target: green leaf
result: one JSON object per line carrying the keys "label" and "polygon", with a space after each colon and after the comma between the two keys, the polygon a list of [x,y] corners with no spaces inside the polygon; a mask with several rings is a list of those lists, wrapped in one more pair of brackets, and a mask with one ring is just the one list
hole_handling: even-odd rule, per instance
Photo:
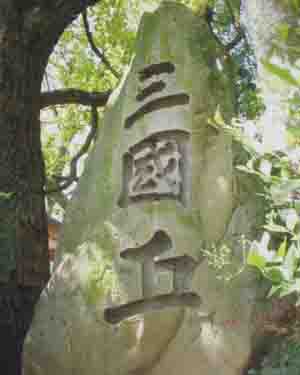
{"label": "green leaf", "polygon": [[283,264],[282,265],[277,268],[279,268],[282,275],[283,280],[286,282],[292,282],[294,274],[293,269]]}
{"label": "green leaf", "polygon": [[287,133],[291,135],[291,136],[296,138],[300,138],[300,127],[298,126],[289,126],[286,130]]}
{"label": "green leaf", "polygon": [[276,254],[278,258],[279,257],[282,258],[286,255],[287,245],[287,241],[286,236],[284,240],[282,243],[281,243],[278,249]]}
{"label": "green leaf", "polygon": [[277,293],[279,292],[282,287],[281,284],[279,285],[273,285],[268,293],[267,297],[269,298],[273,296]]}
{"label": "green leaf", "polygon": [[273,283],[278,284],[284,281],[285,280],[285,276],[280,267],[273,266],[275,267],[267,267],[263,269],[263,275],[268,279],[273,282]]}
{"label": "green leaf", "polygon": [[300,200],[296,200],[295,202],[294,200],[294,206],[296,210],[297,213],[300,214]]}
{"label": "green leaf", "polygon": [[239,165],[235,167],[237,168],[236,169],[246,173],[253,174],[257,174],[257,172],[253,169],[251,169],[243,165]]}
{"label": "green leaf", "polygon": [[270,224],[268,224],[264,226],[264,230],[265,229],[271,232],[284,233],[289,233],[289,231],[286,227],[272,223]]}
{"label": "green leaf", "polygon": [[300,291],[300,279],[298,278],[296,279],[295,279],[290,283],[286,285],[282,288],[282,290],[279,295],[281,298],[296,292],[297,293],[299,293]]}
{"label": "green leaf", "polygon": [[254,250],[250,250],[247,257],[247,263],[248,265],[256,267],[261,270],[266,266],[267,262],[266,258],[258,253],[258,251]]}
{"label": "green leaf", "polygon": [[264,59],[263,58],[262,62],[265,68],[271,73],[275,75],[289,84],[295,86],[299,87],[299,81],[294,78],[288,69],[284,68],[281,67],[272,63],[271,62]]}
{"label": "green leaf", "polygon": [[299,217],[296,210],[294,209],[281,209],[279,213],[282,220],[285,221],[287,228],[292,232],[299,221]]}
{"label": "green leaf", "polygon": [[271,174],[272,168],[272,164],[269,160],[265,159],[262,159],[260,163],[259,168],[260,172],[267,176],[270,176]]}
{"label": "green leaf", "polygon": [[296,270],[299,257],[299,253],[295,245],[293,244],[292,244],[289,249],[283,263],[282,267],[284,271],[286,281],[290,281],[293,279],[294,273]]}
{"label": "green leaf", "polygon": [[300,3],[300,1],[298,0],[291,0],[293,8],[294,8],[294,11],[299,11]]}
{"label": "green leaf", "polygon": [[291,239],[293,241],[300,241],[300,233],[298,233],[294,235]]}
{"label": "green leaf", "polygon": [[286,23],[282,23],[278,26],[277,30],[280,37],[283,41],[287,42],[289,36],[290,26],[290,25]]}
{"label": "green leaf", "polygon": [[273,263],[276,257],[276,255],[275,251],[269,249],[268,247],[270,239],[271,238],[270,233],[266,232],[264,232],[260,241],[254,241],[252,244],[251,252],[258,255],[264,259],[265,265],[268,263]]}
{"label": "green leaf", "polygon": [[220,127],[224,127],[226,124],[222,115],[220,111],[219,105],[214,115],[214,120],[215,124],[219,126]]}
{"label": "green leaf", "polygon": [[289,180],[282,183],[271,186],[270,191],[271,195],[275,205],[281,205],[286,203],[290,201],[290,193],[300,188],[300,179],[291,179],[293,180]]}

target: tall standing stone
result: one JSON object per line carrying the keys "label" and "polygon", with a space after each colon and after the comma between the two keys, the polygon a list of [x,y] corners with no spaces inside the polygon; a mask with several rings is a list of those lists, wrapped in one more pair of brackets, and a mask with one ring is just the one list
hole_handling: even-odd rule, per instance
{"label": "tall standing stone", "polygon": [[143,374],[160,375],[168,373],[174,375],[186,373],[214,375],[219,368],[223,375],[238,375],[250,355],[254,331],[251,322],[256,290],[253,281],[246,275],[237,278],[228,285],[218,279],[216,271],[202,254],[201,249],[226,242],[233,250],[232,264],[240,262],[241,249],[236,239],[243,233],[250,235],[254,231],[258,213],[251,195],[238,186],[233,166],[232,140],[224,132],[214,129],[209,123],[219,111],[227,122],[234,114],[233,84],[228,61],[212,36],[204,18],[196,15],[182,5],[166,2],[154,13],[144,15],[139,31],[136,56],[120,87],[112,96],[105,117],[103,132],[92,153],[80,183],[78,196],[73,202],[68,212],[56,270],[41,298],[25,348],[25,375],[32,375],[94,375]]}

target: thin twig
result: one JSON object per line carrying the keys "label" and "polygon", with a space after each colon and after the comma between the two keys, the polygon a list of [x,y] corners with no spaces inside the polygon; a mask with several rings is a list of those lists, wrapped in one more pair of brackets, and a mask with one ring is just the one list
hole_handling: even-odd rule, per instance
{"label": "thin twig", "polygon": [[67,176],[57,176],[55,180],[66,181],[61,184],[56,187],[56,188],[44,190],[46,194],[56,193],[66,189],[70,186],[75,182],[78,182],[79,176],[78,178],[77,171],[78,163],[81,157],[88,152],[92,142],[96,137],[98,129],[98,114],[96,106],[91,106],[91,129],[84,143],[80,149],[72,159],[70,163],[70,174]]}
{"label": "thin twig", "polygon": [[[48,92],[52,91],[51,88],[49,77],[48,71],[46,69],[45,75],[45,79],[48,91]],[[54,105],[51,109],[55,117],[58,118],[58,112],[56,107]]]}
{"label": "thin twig", "polygon": [[46,92],[42,92],[40,96],[40,109],[42,109],[50,106],[70,104],[78,104],[90,106],[101,107],[105,106],[111,93],[110,90],[102,92],[87,92],[82,90],[74,89],[60,89]]}
{"label": "thin twig", "polygon": [[96,45],[94,41],[92,33],[90,30],[90,28],[87,15],[87,11],[85,9],[82,13],[83,23],[87,38],[91,48],[93,51],[111,72],[118,80],[120,78],[120,74],[115,69],[107,58],[104,52],[99,49]]}
{"label": "thin twig", "polygon": [[229,0],[225,0],[226,6],[227,6],[231,16],[233,25],[234,25],[236,36],[232,41],[227,44],[224,44],[222,40],[219,38],[217,34],[214,30],[213,25],[214,22],[213,17],[214,14],[211,10],[211,12],[207,18],[207,22],[212,35],[216,41],[221,47],[225,49],[227,55],[228,54],[229,55],[231,51],[241,40],[245,39],[245,35],[242,28],[241,27],[237,21],[236,23],[236,21],[233,8]]}
{"label": "thin twig", "polygon": [[226,50],[231,51],[237,44],[243,40],[244,36],[240,31],[233,40],[225,46]]}
{"label": "thin twig", "polygon": [[237,34],[233,41],[229,43],[226,47],[231,50],[233,48],[243,39],[246,39],[246,36],[244,30],[241,26],[240,21],[236,18],[233,6],[232,5],[231,0],[224,0],[229,12],[232,19],[232,23],[234,26],[235,30]]}
{"label": "thin twig", "polygon": [[210,31],[213,37],[219,46],[225,49],[226,55],[229,52],[226,47],[216,33],[213,28],[213,21],[210,17],[210,19],[207,19],[207,23]]}

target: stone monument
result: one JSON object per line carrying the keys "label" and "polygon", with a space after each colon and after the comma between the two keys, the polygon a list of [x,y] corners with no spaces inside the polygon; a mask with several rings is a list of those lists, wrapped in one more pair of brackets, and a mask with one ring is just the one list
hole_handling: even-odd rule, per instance
{"label": "stone monument", "polygon": [[255,341],[255,326],[252,322],[257,292],[255,280],[245,272],[227,284],[218,278],[216,269],[202,251],[225,244],[232,249],[232,263],[236,266],[242,263],[242,251],[239,239],[242,234],[249,236],[255,234],[259,213],[254,194],[238,183],[233,164],[234,156],[231,137],[210,125],[217,112],[229,123],[234,114],[234,94],[230,63],[214,39],[204,18],[181,5],[165,1],[158,10],[143,17],[138,36],[136,54],[120,86],[113,94],[108,105],[101,136],[96,144],[80,182],[78,195],[72,202],[68,211],[55,271],[38,304],[31,330],[27,338],[24,353],[25,375],[128,375],[197,374],[215,375],[219,369],[223,375],[239,375],[246,364]]}

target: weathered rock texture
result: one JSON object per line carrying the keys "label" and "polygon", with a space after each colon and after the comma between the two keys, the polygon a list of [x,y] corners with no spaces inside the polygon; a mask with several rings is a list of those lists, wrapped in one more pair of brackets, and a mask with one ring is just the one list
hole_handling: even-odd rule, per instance
{"label": "weathered rock texture", "polygon": [[[25,348],[25,375],[73,375],[164,374],[215,375],[218,369],[225,375],[239,375],[249,356],[255,337],[255,326],[252,321],[256,295],[255,281],[245,272],[227,285],[217,277],[218,273],[201,254],[201,248],[227,243],[233,250],[231,269],[234,273],[241,263],[242,251],[238,238],[243,233],[250,236],[255,232],[259,211],[252,195],[242,188],[234,175],[232,141],[228,135],[208,124],[218,110],[227,121],[233,116],[234,102],[230,69],[203,19],[181,5],[165,3],[153,14],[146,14],[143,18],[139,33],[136,56],[118,91],[114,93],[110,101],[101,138],[97,143],[81,181],[78,195],[69,209],[56,270],[41,298]],[[215,266],[222,264],[219,256]]]}

